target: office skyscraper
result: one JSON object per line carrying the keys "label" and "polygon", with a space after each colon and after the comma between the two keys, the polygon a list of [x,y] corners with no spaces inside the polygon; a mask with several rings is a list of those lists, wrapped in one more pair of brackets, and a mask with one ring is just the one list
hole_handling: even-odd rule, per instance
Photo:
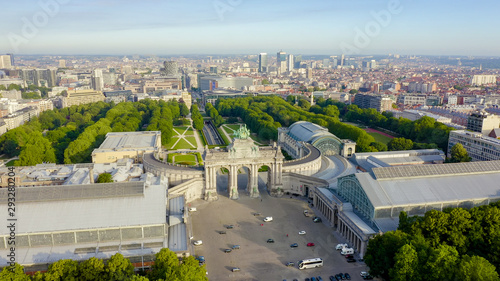
{"label": "office skyscraper", "polygon": [[297,69],[301,68],[302,56],[303,55],[298,55],[294,57],[294,68]]}
{"label": "office skyscraper", "polygon": [[176,61],[164,61],[164,71],[165,75],[169,76],[170,75],[177,76],[178,74],[178,66]]}
{"label": "office skyscraper", "polygon": [[259,59],[258,72],[260,73],[264,73],[268,71],[268,64],[267,57],[267,53],[260,53],[259,55]]}
{"label": "office skyscraper", "polygon": [[340,66],[343,66],[344,65],[344,61],[345,57],[344,54],[341,55]]}
{"label": "office skyscraper", "polygon": [[12,64],[11,63],[11,56],[9,55],[0,55],[0,68],[11,68]]}
{"label": "office skyscraper", "polygon": [[277,64],[278,74],[280,74],[284,72],[286,72],[287,65],[286,63],[287,59],[286,52],[281,51],[277,53]]}
{"label": "office skyscraper", "polygon": [[287,58],[287,71],[291,73],[294,68],[294,56],[291,54],[289,54]]}
{"label": "office skyscraper", "polygon": [[95,69],[91,79],[93,89],[98,91],[102,91],[104,88],[104,82],[103,73],[101,69]]}

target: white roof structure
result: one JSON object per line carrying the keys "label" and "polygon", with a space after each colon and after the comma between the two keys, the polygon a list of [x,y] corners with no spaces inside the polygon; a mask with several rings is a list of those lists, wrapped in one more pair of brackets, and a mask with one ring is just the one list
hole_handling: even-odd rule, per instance
{"label": "white roof structure", "polygon": [[401,210],[413,210],[414,214],[419,214],[431,209],[442,209],[448,207],[470,207],[500,200],[500,161],[487,161],[483,162],[477,162],[431,165],[405,166],[374,168],[372,173],[356,173],[355,176],[375,211],[385,209],[385,213],[375,214],[375,218],[398,216]]}
{"label": "white roof structure", "polygon": [[289,128],[289,135],[293,137],[296,141],[302,141],[312,143],[318,139],[322,137],[328,137],[337,138],[332,134],[328,132],[328,129],[313,123],[304,121],[299,121],[292,124]]}
{"label": "white roof structure", "polygon": [[158,140],[161,135],[161,131],[143,131],[139,132],[117,132],[107,133],[105,140],[95,152],[101,152],[107,150],[112,150],[114,151],[119,150],[134,149],[156,150],[159,144]]}

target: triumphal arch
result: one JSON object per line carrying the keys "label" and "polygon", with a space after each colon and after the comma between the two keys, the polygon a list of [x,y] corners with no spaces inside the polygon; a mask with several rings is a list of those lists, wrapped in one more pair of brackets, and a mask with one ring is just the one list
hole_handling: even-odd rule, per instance
{"label": "triumphal arch", "polygon": [[205,200],[213,200],[217,198],[217,172],[221,172],[228,173],[228,190],[230,199],[238,199],[239,195],[238,191],[237,178],[239,170],[244,168],[248,168],[248,175],[247,190],[250,196],[255,198],[260,196],[258,188],[258,172],[260,168],[267,166],[268,170],[267,187],[271,195],[278,196],[283,194],[282,168],[284,158],[279,147],[275,144],[272,146],[258,147],[250,137],[250,131],[244,126],[235,132],[233,142],[224,149],[210,149],[206,148],[204,153],[205,169]]}

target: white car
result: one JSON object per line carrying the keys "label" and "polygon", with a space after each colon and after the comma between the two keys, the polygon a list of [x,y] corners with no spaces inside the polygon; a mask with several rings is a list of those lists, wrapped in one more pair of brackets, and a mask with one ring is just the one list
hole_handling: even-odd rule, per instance
{"label": "white car", "polygon": [[348,248],[348,244],[337,244],[336,246],[336,250],[341,250],[345,248]]}
{"label": "white car", "polygon": [[269,222],[273,221],[273,217],[266,217],[262,220],[265,222]]}
{"label": "white car", "polygon": [[306,233],[306,231],[301,231],[297,234],[301,235],[305,235]]}
{"label": "white car", "polygon": [[202,245],[202,240],[196,240],[198,241],[194,241],[193,244],[197,246],[200,245]]}
{"label": "white car", "polygon": [[192,207],[188,209],[190,210],[188,211],[192,212],[196,212],[197,211],[196,207]]}

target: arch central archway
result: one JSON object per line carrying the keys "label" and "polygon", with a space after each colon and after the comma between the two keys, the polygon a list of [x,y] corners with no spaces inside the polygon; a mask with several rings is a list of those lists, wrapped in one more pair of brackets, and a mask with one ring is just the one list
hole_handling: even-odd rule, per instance
{"label": "arch central archway", "polygon": [[238,184],[238,170],[242,169],[246,169],[248,174],[247,185],[244,189],[249,192],[249,196],[255,198],[260,197],[259,188],[258,189],[259,178],[258,169],[264,166],[268,167],[268,177],[267,188],[271,195],[281,195],[283,191],[282,174],[283,156],[281,153],[280,148],[276,146],[260,147],[256,146],[250,138],[243,139],[235,138],[232,144],[225,149],[205,149],[205,199],[209,200],[217,198],[217,170],[225,166],[228,171],[228,189],[229,198],[234,199],[239,199]]}

